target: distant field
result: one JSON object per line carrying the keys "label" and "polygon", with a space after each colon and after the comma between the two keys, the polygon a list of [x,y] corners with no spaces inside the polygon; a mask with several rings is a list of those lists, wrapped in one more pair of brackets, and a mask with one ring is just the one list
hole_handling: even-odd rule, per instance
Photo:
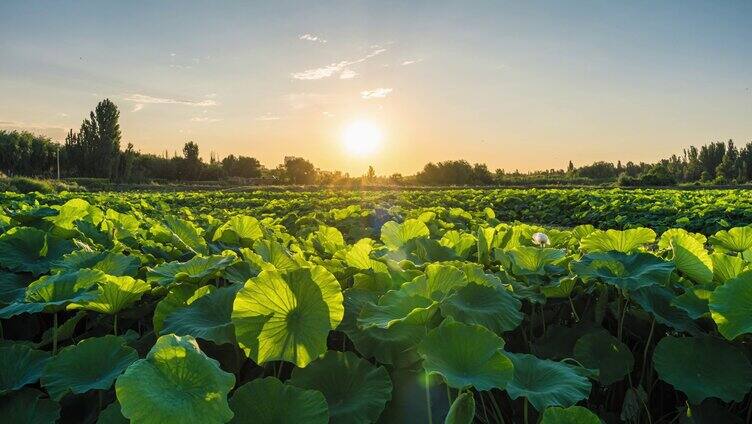
{"label": "distant field", "polygon": [[206,213],[220,218],[244,212],[254,216],[275,216],[288,225],[295,225],[297,219],[310,213],[341,209],[339,216],[356,216],[367,225],[372,227],[370,220],[380,221],[419,215],[419,208],[427,208],[439,214],[452,214],[455,207],[471,213],[480,213],[491,207],[499,221],[517,221],[568,227],[584,224],[591,224],[598,228],[626,228],[641,226],[652,228],[660,232],[669,228],[678,227],[705,234],[711,234],[720,229],[752,223],[752,191],[740,189],[673,190],[667,189],[600,189],[592,188],[562,189],[473,189],[379,190],[365,191],[343,190],[290,191],[278,186],[272,190],[223,191],[82,193],[39,195],[26,195],[0,194],[0,201],[12,208],[13,200],[35,200],[43,203],[60,204],[69,199],[79,197],[120,211],[139,210],[148,214],[158,215],[184,206],[198,213]]}

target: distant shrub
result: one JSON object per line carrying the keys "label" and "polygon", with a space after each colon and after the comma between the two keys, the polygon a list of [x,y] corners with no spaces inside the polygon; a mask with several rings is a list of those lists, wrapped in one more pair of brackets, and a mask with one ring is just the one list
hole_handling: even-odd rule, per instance
{"label": "distant shrub", "polygon": [[65,191],[86,191],[74,182],[61,181],[55,180],[45,180],[26,177],[11,177],[9,178],[0,178],[0,192],[8,191],[26,194],[31,192],[50,193]]}
{"label": "distant shrub", "polygon": [[9,191],[14,191],[20,193],[40,192],[41,193],[51,193],[55,191],[54,187],[46,181],[27,177],[12,177],[8,179]]}

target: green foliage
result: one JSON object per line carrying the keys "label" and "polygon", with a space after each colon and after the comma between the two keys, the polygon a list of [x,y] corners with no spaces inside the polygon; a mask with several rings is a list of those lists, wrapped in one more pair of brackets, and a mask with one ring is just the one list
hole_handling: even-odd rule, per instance
{"label": "green foliage", "polygon": [[451,190],[390,192],[233,192],[1,194],[0,227],[0,414],[11,422],[85,421],[106,423],[237,422],[429,422],[532,422],[548,423],[643,422],[738,422],[744,419],[752,385],[750,299],[752,251],[747,238],[752,206],[743,192],[520,190]]}
{"label": "green foliage", "polygon": [[228,421],[234,416],[228,405],[227,394],[235,383],[235,376],[221,370],[217,361],[208,357],[201,351],[193,338],[166,335],[160,337],[144,359],[138,360],[129,366],[116,382],[116,393],[124,416],[135,423],[180,423],[189,421],[207,423],[223,423]]}

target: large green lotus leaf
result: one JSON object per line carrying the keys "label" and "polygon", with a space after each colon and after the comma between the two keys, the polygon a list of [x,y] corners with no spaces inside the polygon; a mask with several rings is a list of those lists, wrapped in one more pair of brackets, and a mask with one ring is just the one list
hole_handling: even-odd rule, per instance
{"label": "large green lotus leaf", "polygon": [[29,279],[23,275],[10,272],[6,272],[0,271],[0,305],[8,305],[14,303],[22,302],[25,296],[26,288],[29,283]]}
{"label": "large green lotus leaf", "polygon": [[490,260],[490,255],[496,231],[495,227],[479,227],[477,230],[477,245],[476,243],[478,262],[481,264],[488,265]]}
{"label": "large green lotus leaf", "polygon": [[666,283],[674,269],[674,264],[663,260],[651,254],[646,253],[628,254],[615,252],[598,252],[585,254],[581,260],[572,262],[570,268],[573,273],[586,280],[596,279],[624,290],[630,291],[653,285],[661,285]]}
{"label": "large green lotus leaf", "polygon": [[327,401],[322,393],[316,390],[308,390],[286,384],[273,377],[268,377],[261,379],[255,379],[239,387],[228,402],[234,414],[234,418],[230,422],[234,424],[327,424],[329,420]]}
{"label": "large green lotus leaf", "polygon": [[375,261],[369,256],[374,249],[374,241],[369,238],[361,239],[352,246],[350,248],[345,255],[345,260],[348,266],[361,270],[366,270],[373,269]]}
{"label": "large green lotus leaf", "polygon": [[236,260],[235,256],[225,255],[214,255],[207,257],[199,256],[195,256],[186,262],[169,262],[148,270],[147,275],[147,282],[165,286],[169,285],[173,283],[186,282],[194,284],[201,284],[214,278],[219,276],[220,272]]}
{"label": "large green lotus leaf", "polygon": [[455,230],[452,230],[445,232],[440,241],[441,245],[452,248],[458,256],[464,259],[468,258],[473,248],[476,247],[477,241],[476,237],[472,234],[460,232]]}
{"label": "large green lotus leaf", "polygon": [[197,288],[190,284],[179,284],[171,287],[165,297],[156,304],[152,320],[155,333],[160,334],[164,324],[164,320],[174,311],[190,304],[199,298],[216,290],[216,286],[208,285]]}
{"label": "large green lotus leaf", "polygon": [[574,238],[579,241],[588,236],[597,230],[593,225],[589,224],[579,225],[574,227],[571,231]]}
{"label": "large green lotus leaf", "polygon": [[[436,240],[425,238],[417,238],[409,244],[414,245],[414,249],[406,248],[402,248],[411,252],[410,258],[414,258],[416,263],[429,263],[450,261],[460,259],[453,249],[442,245]],[[391,252],[392,255],[398,252]]]}
{"label": "large green lotus leaf", "polygon": [[120,403],[116,401],[110,404],[103,410],[100,413],[97,420],[97,424],[129,424],[130,422],[122,415]]}
{"label": "large green lotus leaf", "polygon": [[468,324],[479,324],[500,335],[504,332],[514,330],[522,321],[521,302],[504,289],[481,285],[474,283],[469,283],[444,300],[440,306],[443,316],[450,316],[456,320]]}
{"label": "large green lotus leaf", "polygon": [[16,272],[29,272],[35,275],[44,274],[50,270],[53,263],[65,254],[71,252],[74,247],[70,241],[55,237],[35,228],[25,227],[16,227],[0,235],[0,266]]}
{"label": "large green lotus leaf", "polygon": [[540,287],[541,292],[547,299],[564,298],[569,298],[577,284],[577,279],[572,276],[566,276],[554,281],[550,284]]}
{"label": "large green lotus leaf", "polygon": [[74,222],[75,229],[80,233],[72,236],[93,246],[99,246],[106,249],[110,249],[115,246],[113,234],[102,230],[100,226],[87,221],[78,220]]}
{"label": "large green lotus leaf", "polygon": [[499,351],[504,347],[504,341],[491,331],[479,325],[470,325],[445,319],[440,326],[428,333],[418,347],[418,352],[424,360],[423,367],[427,372],[441,375],[449,386],[458,389],[464,389],[471,386],[480,391],[496,388],[504,388],[513,376],[513,367],[511,361]]}
{"label": "large green lotus leaf", "polygon": [[82,220],[94,224],[98,224],[104,219],[104,213],[97,207],[82,199],[72,199],[59,206],[51,206],[59,211],[58,215],[47,218],[45,219],[51,222],[60,229],[67,230],[72,230],[76,221]]}
{"label": "large green lotus leaf", "polygon": [[709,300],[715,287],[714,285],[710,284],[708,285],[698,285],[686,289],[684,293],[676,297],[671,301],[671,305],[686,311],[689,317],[695,320],[710,314],[709,307]]}
{"label": "large green lotus leaf", "polygon": [[240,249],[246,261],[254,262],[265,270],[276,270],[280,272],[287,272],[292,271],[300,267],[300,266],[294,259],[284,245],[276,241],[263,239],[255,242],[253,248],[255,253],[245,249]]}
{"label": "large green lotus leaf", "polygon": [[248,281],[238,293],[233,304],[232,321],[235,327],[236,338],[241,348],[258,364],[271,360],[286,360],[303,367],[326,351],[326,342],[329,331],[335,329],[342,320],[344,311],[341,287],[335,277],[321,265],[308,268],[302,268],[283,274],[276,271],[262,271],[259,276]]}
{"label": "large green lotus leaf", "polygon": [[752,227],[749,226],[745,227],[738,227],[732,228],[728,231],[724,230],[719,231],[709,238],[708,242],[717,249],[735,252],[742,252],[748,249],[752,248]]}
{"label": "large green lotus leaf", "polygon": [[[17,210],[11,210],[8,217],[20,223],[24,226],[35,226],[48,217],[59,215],[59,211],[47,206],[30,207],[30,209],[24,208]],[[7,222],[4,218],[2,221]]]}
{"label": "large green lotus leaf", "polygon": [[544,275],[547,273],[546,266],[551,265],[563,259],[566,255],[566,251],[562,249],[544,248],[525,246],[518,246],[504,252],[510,257],[511,265],[511,272],[516,275]]}
{"label": "large green lotus leaf", "polygon": [[97,270],[82,269],[77,271],[44,276],[30,284],[27,288],[24,303],[15,303],[0,310],[0,318],[7,318],[24,313],[53,312],[64,310],[70,303],[78,303],[94,299],[97,294],[97,283],[105,279],[105,274]]}
{"label": "large green lotus leaf", "polygon": [[[208,249],[206,241],[201,234],[200,230],[196,225],[189,221],[183,220],[171,215],[164,216],[164,227],[171,235],[169,242],[175,246],[182,247],[197,254],[208,254]],[[153,230],[160,231],[163,227],[155,227]]]}
{"label": "large green lotus leaf", "polygon": [[117,377],[134,362],[139,359],[135,349],[127,346],[122,338],[111,335],[102,337],[85,339],[75,345],[64,348],[47,363],[41,378],[41,383],[53,399],[59,400],[69,391],[76,394],[84,393],[91,390],[106,390],[110,388]]}
{"label": "large green lotus leaf", "polygon": [[261,270],[261,268],[247,261],[239,261],[224,269],[222,276],[231,283],[242,285],[249,279],[257,276]]}
{"label": "large green lotus leaf", "polygon": [[123,276],[119,277],[110,275],[105,275],[103,281],[99,282],[99,290],[94,300],[83,302],[73,306],[106,314],[115,314],[129,307],[139,300],[143,294],[150,290],[150,285],[143,281],[129,276]]}
{"label": "large green lotus leaf", "polygon": [[198,298],[190,304],[172,311],[164,320],[164,325],[159,334],[173,333],[180,336],[189,335],[218,344],[235,343],[234,327],[231,321],[233,303],[237,292],[242,286],[238,285],[216,289],[212,292]]}
{"label": "large green lotus leaf", "polygon": [[383,366],[375,366],[351,352],[328,351],[323,357],[311,363],[307,368],[294,368],[289,384],[306,389],[317,390],[323,394],[329,406],[330,423],[370,423],[376,421],[383,410],[387,402],[391,399],[392,385],[389,375]]}
{"label": "large green lotus leaf", "polygon": [[718,398],[726,402],[741,401],[752,387],[752,366],[743,352],[734,346],[722,340],[708,336],[694,337],[680,337],[666,336],[656,346],[653,356],[654,366],[660,378],[686,394],[691,404],[698,404],[704,399],[712,397]]}
{"label": "large green lotus leaf", "polygon": [[32,384],[38,381],[46,364],[50,357],[48,352],[33,349],[27,346],[19,344],[12,344],[14,345],[0,347],[0,396],[10,391],[17,390],[28,384]]}
{"label": "large green lotus leaf", "polygon": [[727,339],[732,340],[743,334],[752,333],[752,271],[745,271],[737,277],[726,282],[714,290],[711,296],[708,304],[712,318],[715,322],[720,333]]}
{"label": "large green lotus leaf", "polygon": [[230,245],[245,247],[251,247],[254,241],[263,238],[264,234],[261,225],[257,219],[249,216],[241,215],[235,215],[225,223],[215,230],[213,237],[213,241],[218,241]]}
{"label": "large green lotus leaf", "polygon": [[309,239],[315,248],[319,251],[333,256],[336,252],[345,247],[346,244],[341,232],[336,228],[323,225],[319,225],[318,230],[309,235]]}
{"label": "large green lotus leaf", "polygon": [[603,385],[608,385],[621,380],[632,371],[634,364],[634,358],[629,348],[606,330],[600,330],[586,334],[577,341],[574,348],[574,357],[585,367],[589,369],[595,369],[599,370],[598,379]]}
{"label": "large green lotus leaf", "polygon": [[118,276],[135,276],[138,272],[140,266],[140,262],[136,256],[127,256],[121,253],[115,252],[97,252],[93,251],[79,250],[66,255],[54,263],[53,271],[74,271],[83,268],[95,269],[100,270],[109,275]]}
{"label": "large green lotus leaf", "polygon": [[713,278],[713,262],[710,256],[701,243],[688,234],[683,235],[676,235],[671,238],[670,243],[673,253],[672,261],[676,266],[677,269],[696,282],[702,284],[711,282]]}
{"label": "large green lotus leaf", "polygon": [[684,309],[675,306],[675,299],[678,297],[670,290],[661,286],[644,287],[631,293],[631,298],[647,312],[652,314],[657,322],[691,334],[700,334],[701,330]]}
{"label": "large green lotus leaf", "polygon": [[739,256],[733,256],[726,254],[717,252],[710,255],[713,265],[714,281],[718,283],[722,283],[736,277],[744,271],[747,266],[747,262]]}
{"label": "large green lotus leaf", "polygon": [[400,248],[410,241],[417,238],[426,238],[430,236],[430,231],[424,222],[416,219],[407,219],[401,224],[391,221],[385,222],[381,228],[381,241],[391,250],[396,250]]}
{"label": "large green lotus leaf", "polygon": [[563,363],[541,359],[529,354],[515,354],[507,353],[514,366],[514,378],[507,386],[507,392],[513,400],[522,397],[526,397],[536,410],[541,411],[550,406],[558,406],[569,407],[588,397],[591,389],[591,384],[587,379],[573,368]]}
{"label": "large green lotus leaf", "polygon": [[542,417],[541,424],[601,424],[601,421],[598,416],[586,408],[579,406],[571,406],[567,408],[557,407],[550,407],[545,410]]}
{"label": "large green lotus leaf", "polygon": [[35,389],[25,388],[25,389],[0,397],[0,416],[4,422],[8,423],[39,424],[49,424],[56,423],[60,416],[60,407],[58,403],[47,398],[42,398],[43,393]]}
{"label": "large green lotus leaf", "polygon": [[400,322],[412,324],[424,324],[428,322],[436,309],[437,304],[433,301],[421,296],[408,294],[402,290],[391,290],[385,294],[379,299],[377,304],[371,303],[364,305],[357,320],[358,325],[365,329],[376,327],[387,329]]}
{"label": "large green lotus leaf", "polygon": [[375,357],[378,362],[386,364],[401,364],[408,365],[420,360],[415,351],[418,344],[427,331],[425,325],[419,324],[410,324],[404,321],[395,323],[388,329],[374,327],[364,330],[357,325],[357,318],[366,304],[376,304],[379,298],[378,293],[356,288],[352,288],[344,291],[345,314],[341,323],[337,329],[345,333],[355,346],[356,350],[366,358]]}
{"label": "large green lotus leaf", "polygon": [[407,294],[421,296],[425,298],[440,301],[446,297],[454,290],[467,284],[467,278],[464,272],[453,266],[440,264],[429,264],[426,268],[425,275],[418,276],[413,281],[405,283],[401,287]]}
{"label": "large green lotus leaf", "polygon": [[235,383],[235,376],[220,369],[218,362],[208,357],[201,351],[193,338],[189,336],[181,337],[173,335],[166,335],[160,337],[144,359],[134,362],[116,381],[116,393],[123,415],[134,423],[155,424],[180,424],[188,422],[207,424],[228,422],[233,416],[227,401],[227,395]]}
{"label": "large green lotus leaf", "polygon": [[475,412],[475,401],[472,392],[467,391],[461,394],[455,399],[450,408],[449,412],[444,421],[445,424],[471,424],[474,422]]}
{"label": "large green lotus leaf", "polygon": [[673,228],[667,230],[661,234],[657,244],[658,248],[662,250],[671,249],[671,243],[673,238],[678,237],[680,238],[689,237],[693,239],[702,245],[703,245],[707,242],[707,238],[703,234],[697,233],[692,233],[682,228]]}
{"label": "large green lotus leaf", "polygon": [[625,253],[629,253],[639,249],[646,244],[653,243],[656,238],[656,233],[652,229],[646,228],[635,228],[622,231],[610,229],[605,231],[597,230],[580,240],[580,249],[587,252],[602,252],[615,251]]}

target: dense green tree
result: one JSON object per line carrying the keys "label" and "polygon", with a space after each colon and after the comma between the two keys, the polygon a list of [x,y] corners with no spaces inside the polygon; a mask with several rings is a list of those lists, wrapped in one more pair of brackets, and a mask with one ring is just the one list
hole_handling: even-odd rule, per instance
{"label": "dense green tree", "polygon": [[55,175],[56,165],[56,156],[59,146],[46,137],[38,136],[26,131],[6,131],[0,130],[0,171],[7,175],[18,175],[48,177]]}
{"label": "dense green tree", "polygon": [[236,156],[231,154],[223,159],[222,158],[221,165],[226,175],[230,177],[256,178],[261,176],[261,171],[263,168],[261,164],[256,158],[244,156]]}
{"label": "dense green tree", "polygon": [[316,180],[316,170],[313,164],[303,158],[290,156],[285,157],[283,166],[287,177],[292,184],[313,184]]}
{"label": "dense green tree", "polygon": [[77,176],[107,178],[116,178],[118,174],[121,134],[119,123],[119,111],[116,105],[109,99],[105,99],[97,104],[94,111],[90,112],[89,118],[83,121],[78,134],[70,131],[65,141],[66,153],[66,168]]}

